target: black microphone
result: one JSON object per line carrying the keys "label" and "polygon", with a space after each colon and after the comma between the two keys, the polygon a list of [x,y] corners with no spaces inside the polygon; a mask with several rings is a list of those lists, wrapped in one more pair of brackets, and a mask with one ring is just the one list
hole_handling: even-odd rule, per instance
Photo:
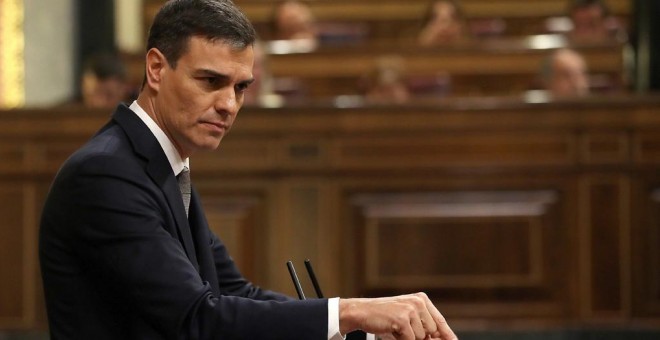
{"label": "black microphone", "polygon": [[[301,285],[297,275],[292,261],[288,261],[287,264],[288,269],[299,298],[301,301],[306,299]],[[323,294],[309,259],[306,259],[304,262],[309,276],[318,297],[319,298],[323,298]],[[363,340],[367,339],[367,333],[360,330],[351,332],[346,335],[346,340]]]}
{"label": "black microphone", "polygon": [[295,288],[297,293],[300,300],[304,300],[306,299],[301,285],[297,275],[296,274],[292,261],[288,261],[287,264],[288,269],[290,274]]}
{"label": "black microphone", "polygon": [[307,258],[304,262],[309,276],[311,280],[316,293],[318,298],[322,298],[324,297],[317,279],[311,264],[311,261]]}

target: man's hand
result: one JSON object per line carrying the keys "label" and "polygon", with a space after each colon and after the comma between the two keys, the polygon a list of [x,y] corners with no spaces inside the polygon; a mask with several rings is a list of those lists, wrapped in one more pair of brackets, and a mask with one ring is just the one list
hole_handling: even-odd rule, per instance
{"label": "man's hand", "polygon": [[421,340],[428,339],[457,340],[457,338],[446,322],[445,319],[424,292],[414,294],[391,297],[368,299],[339,299],[339,314],[340,330],[342,334],[358,329],[374,334],[381,334],[396,339],[410,340],[417,339]]}

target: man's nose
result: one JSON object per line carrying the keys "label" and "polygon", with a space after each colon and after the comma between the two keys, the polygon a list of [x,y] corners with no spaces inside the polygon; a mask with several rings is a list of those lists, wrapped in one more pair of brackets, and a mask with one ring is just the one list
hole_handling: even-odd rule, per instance
{"label": "man's nose", "polygon": [[226,87],[217,93],[215,101],[215,111],[221,114],[226,114],[235,115],[239,109],[239,105],[236,94],[233,87]]}

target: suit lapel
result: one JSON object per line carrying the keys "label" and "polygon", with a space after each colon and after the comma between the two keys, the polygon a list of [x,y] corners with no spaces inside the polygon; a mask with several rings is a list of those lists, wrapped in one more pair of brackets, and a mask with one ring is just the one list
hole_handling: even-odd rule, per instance
{"label": "suit lapel", "polygon": [[207,223],[200,201],[199,196],[193,187],[189,212],[189,219],[199,263],[199,271],[201,278],[209,283],[215,296],[221,296],[219,288],[217,273],[215,267],[215,262],[210,243],[211,238],[209,234],[208,221]]}
{"label": "suit lapel", "polygon": [[164,193],[176,221],[179,237],[182,242],[187,255],[190,260],[199,272],[199,266],[190,227],[181,196],[181,194],[175,175],[171,175],[166,178],[160,186]]}
{"label": "suit lapel", "polygon": [[183,246],[188,258],[199,272],[199,267],[190,227],[186,215],[177,181],[170,164],[158,141],[148,128],[132,110],[123,104],[118,107],[112,118],[123,128],[130,140],[136,153],[147,161],[146,171],[149,175],[162,191],[167,201],[176,222],[176,233]]}

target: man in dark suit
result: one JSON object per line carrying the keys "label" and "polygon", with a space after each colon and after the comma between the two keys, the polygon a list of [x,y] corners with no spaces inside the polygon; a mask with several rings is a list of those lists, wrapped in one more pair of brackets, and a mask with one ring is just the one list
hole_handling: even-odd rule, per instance
{"label": "man in dark suit", "polygon": [[167,2],[156,17],[150,31],[145,60],[146,79],[138,99],[129,107],[120,104],[109,122],[84,146],[70,157],[58,173],[44,206],[40,232],[40,256],[51,335],[53,339],[334,339],[355,329],[404,339],[455,338],[440,313],[423,293],[376,299],[323,299],[299,301],[253,286],[242,277],[219,239],[209,230],[197,193],[189,188],[188,157],[198,151],[215,149],[230,128],[242,103],[245,90],[252,81],[254,29],[242,13],[228,0],[175,0]]}

